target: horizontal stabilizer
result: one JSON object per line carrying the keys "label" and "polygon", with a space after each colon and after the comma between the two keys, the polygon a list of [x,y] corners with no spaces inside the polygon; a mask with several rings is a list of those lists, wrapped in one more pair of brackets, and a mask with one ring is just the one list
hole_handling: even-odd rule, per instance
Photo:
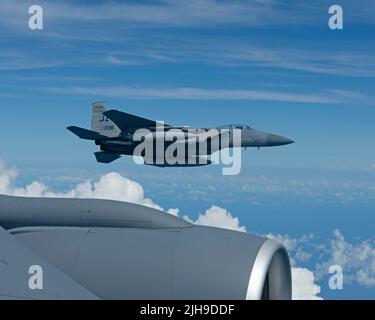
{"label": "horizontal stabilizer", "polygon": [[121,156],[121,155],[117,153],[103,152],[96,152],[95,155],[97,162],[102,163],[110,163],[120,158]]}
{"label": "horizontal stabilizer", "polygon": [[74,126],[69,126],[71,127],[67,127],[67,129],[79,137],[79,138],[89,140],[102,140],[110,138],[93,131],[86,129]]}

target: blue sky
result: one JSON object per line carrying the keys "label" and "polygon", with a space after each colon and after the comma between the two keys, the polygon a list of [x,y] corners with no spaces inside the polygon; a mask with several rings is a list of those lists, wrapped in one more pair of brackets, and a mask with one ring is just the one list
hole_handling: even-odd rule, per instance
{"label": "blue sky", "polygon": [[[331,238],[334,229],[339,229],[353,246],[374,237],[375,183],[375,113],[374,96],[375,56],[374,23],[375,3],[371,1],[334,1],[344,8],[344,30],[334,31],[328,29],[328,11],[331,1],[288,1],[284,0],[222,1],[207,0],[171,1],[36,1],[44,7],[44,31],[32,31],[27,28],[29,0],[4,1],[0,5],[0,96],[2,104],[1,147],[0,158],[10,166],[15,166],[22,172],[15,184],[24,185],[34,180],[42,181],[55,190],[70,190],[78,181],[97,178],[106,173],[114,171],[140,183],[149,197],[166,208],[178,207],[182,213],[197,216],[213,204],[223,207],[239,218],[249,232],[287,234],[294,239],[313,232],[317,244]],[[221,176],[220,167],[177,169],[164,169],[136,166],[131,159],[122,159],[110,165],[97,165],[92,154],[97,147],[73,137],[65,128],[69,125],[90,126],[90,105],[93,100],[107,100],[108,106],[172,124],[210,127],[230,123],[245,123],[258,129],[283,135],[294,139],[297,143],[285,147],[244,151],[241,175],[234,177]],[[362,285],[355,282],[339,293],[327,290],[325,278],[319,281],[325,298],[375,298],[374,285]],[[311,269],[314,261],[299,263]]]}

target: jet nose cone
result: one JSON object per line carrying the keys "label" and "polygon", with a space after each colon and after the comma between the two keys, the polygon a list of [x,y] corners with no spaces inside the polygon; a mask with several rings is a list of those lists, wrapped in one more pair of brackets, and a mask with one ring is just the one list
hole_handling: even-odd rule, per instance
{"label": "jet nose cone", "polygon": [[294,141],[290,139],[285,137],[272,134],[269,134],[268,137],[268,146],[278,146],[290,144],[294,143]]}

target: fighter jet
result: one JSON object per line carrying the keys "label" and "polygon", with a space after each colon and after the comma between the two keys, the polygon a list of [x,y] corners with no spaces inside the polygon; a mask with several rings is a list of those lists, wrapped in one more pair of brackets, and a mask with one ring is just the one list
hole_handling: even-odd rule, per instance
{"label": "fighter jet", "polygon": [[[233,124],[212,128],[193,128],[186,126],[173,126],[116,110],[107,111],[104,102],[94,102],[92,112],[92,130],[82,128],[70,125],[67,129],[82,139],[95,141],[96,145],[100,146],[100,151],[95,153],[96,160],[101,163],[110,163],[125,155],[139,156],[144,157],[144,164],[162,167],[173,166],[183,166],[181,167],[208,165],[213,163],[209,158],[212,154],[225,148],[270,147],[287,145],[295,142],[291,139],[271,133],[262,132],[243,124]],[[152,149],[151,156],[146,156],[147,149],[139,152],[141,144],[145,144],[145,140],[152,141],[148,145]],[[162,153],[158,152],[157,148],[160,144],[160,138],[162,143]],[[171,163],[168,159],[173,156],[179,160]],[[173,152],[168,154],[168,149],[175,144]],[[175,154],[182,150],[182,155]],[[206,147],[201,148],[202,144]]]}

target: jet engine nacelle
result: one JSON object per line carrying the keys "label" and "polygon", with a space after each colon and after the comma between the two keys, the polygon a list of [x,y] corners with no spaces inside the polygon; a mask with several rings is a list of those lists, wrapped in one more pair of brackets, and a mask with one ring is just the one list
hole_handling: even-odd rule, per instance
{"label": "jet engine nacelle", "polygon": [[203,226],[195,226],[183,220],[151,208],[121,202],[100,200],[15,198],[11,197],[0,197],[0,225],[6,228],[18,240],[61,270],[71,278],[101,299],[158,299],[227,300],[291,299],[291,272],[289,260],[286,250],[278,243],[256,235]]}

